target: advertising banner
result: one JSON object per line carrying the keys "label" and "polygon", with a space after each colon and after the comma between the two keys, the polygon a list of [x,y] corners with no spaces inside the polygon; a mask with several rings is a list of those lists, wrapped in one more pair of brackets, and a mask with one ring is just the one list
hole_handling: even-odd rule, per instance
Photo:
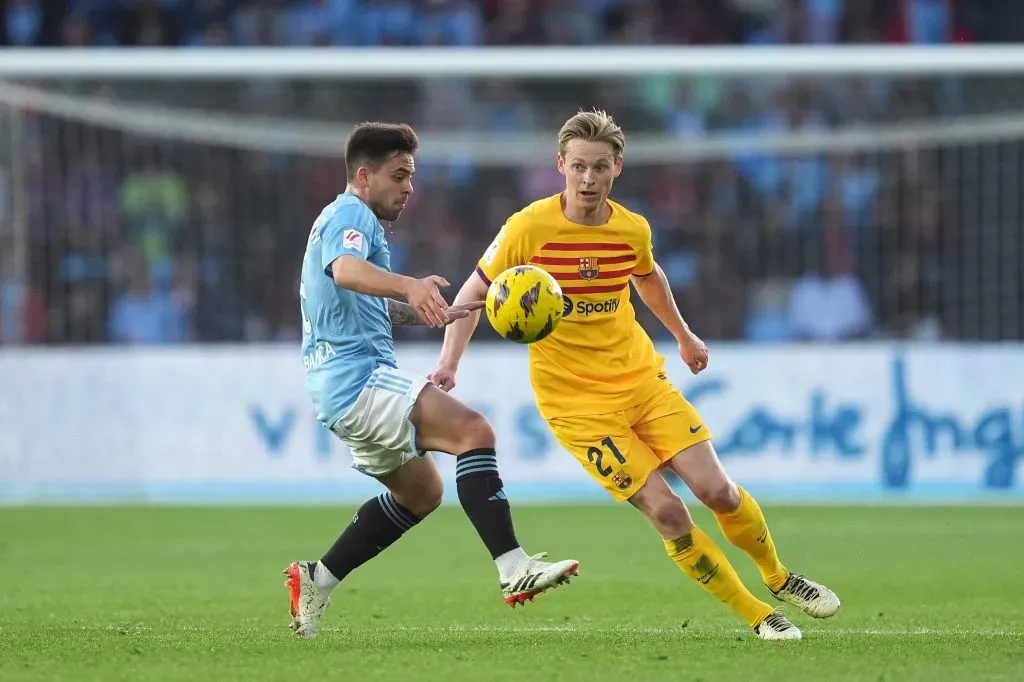
{"label": "advertising banner", "polygon": [[[316,421],[304,389],[301,356],[291,345],[141,349],[4,350],[0,356],[0,503],[15,504],[62,502],[112,502],[279,503],[358,502],[380,489],[377,482],[352,469],[347,449]],[[729,474],[761,498],[779,501],[1024,501],[1024,349],[1017,346],[912,345],[758,346],[713,344],[709,369],[694,378],[678,359],[674,345],[663,346],[671,378],[700,411]],[[499,438],[499,463],[508,494],[519,501],[608,501],[605,493],[555,440],[536,409],[528,379],[526,350],[515,345],[472,346],[460,370],[455,395],[491,418]],[[398,349],[402,368],[425,374],[434,368],[438,344],[405,344]],[[435,455],[447,484],[453,489],[454,458]]]}

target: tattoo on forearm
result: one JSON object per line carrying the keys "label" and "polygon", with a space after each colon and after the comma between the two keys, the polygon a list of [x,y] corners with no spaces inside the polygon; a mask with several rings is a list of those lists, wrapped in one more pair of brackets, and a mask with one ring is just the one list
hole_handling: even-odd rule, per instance
{"label": "tattoo on forearm", "polygon": [[388,310],[391,323],[396,326],[401,326],[418,325],[422,323],[413,307],[407,304],[392,299],[388,299]]}

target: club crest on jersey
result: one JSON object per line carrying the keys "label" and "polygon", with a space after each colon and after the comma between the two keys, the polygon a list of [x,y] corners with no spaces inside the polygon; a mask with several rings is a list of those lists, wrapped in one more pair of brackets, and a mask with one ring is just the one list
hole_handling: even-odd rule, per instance
{"label": "club crest on jersey", "polygon": [[599,273],[598,257],[579,257],[579,267],[578,269],[581,279],[589,281],[595,279]]}
{"label": "club crest on jersey", "polygon": [[627,490],[632,486],[633,480],[629,475],[622,471],[618,471],[612,478],[613,483],[621,490]]}

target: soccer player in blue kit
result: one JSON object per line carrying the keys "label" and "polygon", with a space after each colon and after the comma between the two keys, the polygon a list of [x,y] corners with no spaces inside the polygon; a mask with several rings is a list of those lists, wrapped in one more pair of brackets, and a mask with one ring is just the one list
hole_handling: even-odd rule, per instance
{"label": "soccer player in blue kit", "polygon": [[439,329],[483,306],[483,301],[449,307],[438,290],[449,283],[437,275],[417,279],[391,272],[388,246],[381,221],[396,221],[410,197],[418,139],[412,128],[405,124],[363,123],[351,131],[346,144],[347,188],[318,216],[309,235],[299,283],[303,331],[302,354],[307,386],[319,421],[350,447],[354,468],[380,481],[388,490],[363,504],[342,534],[319,561],[295,561],[286,570],[293,630],[302,637],[314,638],[334,589],[348,574],[390,546],[437,507],[442,498],[442,482],[432,458],[423,455],[433,450],[456,456],[456,482],[459,502],[496,564],[505,602],[515,606],[577,574],[579,562],[568,560],[551,563],[541,560],[546,554],[530,556],[519,545],[497,465],[495,433],[484,417],[420,376],[399,370],[395,357],[391,325],[423,324]]}

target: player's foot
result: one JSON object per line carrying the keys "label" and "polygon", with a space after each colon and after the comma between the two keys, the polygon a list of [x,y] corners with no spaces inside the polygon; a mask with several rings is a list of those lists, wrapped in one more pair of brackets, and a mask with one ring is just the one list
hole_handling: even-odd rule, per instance
{"label": "player's foot", "polygon": [[760,623],[753,628],[758,637],[764,640],[799,640],[803,637],[801,631],[794,625],[779,611],[773,611]]}
{"label": "player's foot", "polygon": [[314,561],[292,562],[283,572],[288,578],[284,583],[290,594],[290,614],[292,619],[289,626],[298,636],[309,639],[315,638],[321,617],[331,603],[330,595],[320,590],[315,583],[313,577],[316,565]]}
{"label": "player's foot", "polygon": [[565,583],[569,583],[571,576],[578,575],[579,562],[574,560],[566,560],[554,563],[539,561],[548,554],[540,553],[522,561],[508,581],[501,583],[504,599],[512,607],[530,601],[537,595]]}
{"label": "player's foot", "polygon": [[777,591],[772,591],[773,595],[779,600],[797,607],[809,615],[816,618],[828,618],[836,613],[840,605],[840,601],[836,594],[826,587],[807,579],[801,575],[791,573],[781,588]]}

